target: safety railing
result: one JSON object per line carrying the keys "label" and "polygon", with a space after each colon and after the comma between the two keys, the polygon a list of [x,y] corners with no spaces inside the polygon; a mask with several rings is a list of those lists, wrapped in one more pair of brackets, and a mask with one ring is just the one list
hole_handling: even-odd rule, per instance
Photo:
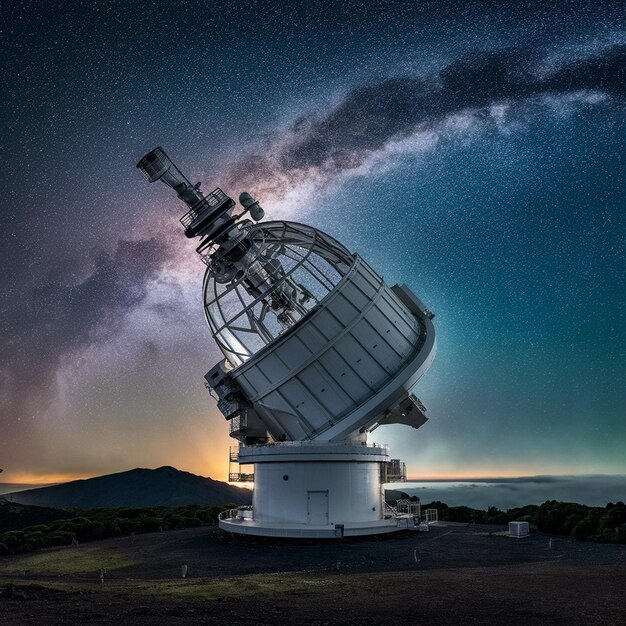
{"label": "safety railing", "polygon": [[397,508],[393,507],[386,502],[384,502],[384,517],[386,518],[395,517],[397,514]]}
{"label": "safety railing", "polygon": [[225,521],[233,519],[243,519],[244,514],[242,513],[245,511],[252,511],[253,509],[252,505],[245,505],[223,511],[218,515],[218,521]]}
{"label": "safety railing", "polygon": [[236,472],[229,472],[229,482],[240,482],[247,483],[254,482],[254,473]]}
{"label": "safety railing", "polygon": [[258,444],[246,444],[244,448],[279,447],[325,447],[329,446],[336,447],[353,447],[361,445],[362,446],[368,448],[377,448],[388,452],[389,448],[389,444],[369,443],[363,442],[360,444],[358,442],[344,441],[335,442],[333,441],[313,441],[306,440],[302,441],[282,441]]}
{"label": "safety railing", "polygon": [[197,217],[203,213],[209,213],[218,206],[226,202],[231,199],[219,188],[217,188],[210,193],[204,196],[204,198],[200,200],[180,219],[181,224],[187,229],[194,221]]}

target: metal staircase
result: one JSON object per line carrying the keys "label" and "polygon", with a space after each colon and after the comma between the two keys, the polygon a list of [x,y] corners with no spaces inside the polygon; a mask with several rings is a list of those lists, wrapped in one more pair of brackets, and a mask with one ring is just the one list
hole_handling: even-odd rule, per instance
{"label": "metal staircase", "polygon": [[249,483],[254,481],[254,473],[241,472],[241,466],[239,463],[239,446],[230,446],[229,451],[229,482],[244,482]]}

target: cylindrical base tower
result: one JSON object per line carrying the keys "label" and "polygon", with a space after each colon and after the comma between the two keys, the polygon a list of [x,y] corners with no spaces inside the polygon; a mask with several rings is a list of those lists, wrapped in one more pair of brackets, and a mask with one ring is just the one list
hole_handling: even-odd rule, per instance
{"label": "cylindrical base tower", "polygon": [[239,464],[253,463],[255,484],[252,509],[238,508],[221,517],[220,526],[223,530],[243,534],[289,537],[334,537],[379,534],[398,530],[397,520],[385,516],[384,495],[381,482],[381,465],[389,461],[388,447],[376,444],[317,442],[286,442],[268,445],[240,447]]}

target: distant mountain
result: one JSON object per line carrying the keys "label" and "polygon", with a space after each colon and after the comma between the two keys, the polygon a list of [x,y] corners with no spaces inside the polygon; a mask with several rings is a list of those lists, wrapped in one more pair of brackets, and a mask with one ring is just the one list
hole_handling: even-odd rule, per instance
{"label": "distant mountain", "polygon": [[165,466],[154,470],[140,468],[118,473],[46,487],[11,493],[4,496],[7,500],[28,505],[67,508],[80,508],[170,506],[193,504],[251,504],[252,491]]}

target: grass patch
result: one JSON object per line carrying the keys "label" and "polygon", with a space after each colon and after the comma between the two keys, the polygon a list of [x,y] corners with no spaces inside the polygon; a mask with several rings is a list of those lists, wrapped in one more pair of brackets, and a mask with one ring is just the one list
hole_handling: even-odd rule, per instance
{"label": "grass patch", "polygon": [[150,596],[182,602],[232,600],[257,597],[270,598],[290,594],[298,595],[309,594],[317,594],[326,590],[345,590],[349,583],[323,574],[315,578],[298,573],[260,574],[221,579],[141,580],[125,580],[105,579],[103,586],[96,581],[89,583],[61,579],[53,580],[31,576],[26,580],[9,576],[0,570],[0,585],[11,583],[18,585],[31,584],[38,584],[46,588],[72,593],[82,591],[113,593],[131,596]]}
{"label": "grass patch", "polygon": [[133,589],[136,593],[166,597],[183,601],[191,600],[206,601],[221,599],[235,599],[247,597],[263,596],[274,597],[281,594],[302,594],[318,592],[319,586],[310,580],[305,580],[298,576],[292,576],[284,574],[257,574],[235,578],[217,579],[191,579],[175,581],[152,581],[148,584],[142,584]]}
{"label": "grass patch", "polygon": [[66,548],[58,550],[46,551],[6,558],[0,561],[0,576],[13,576],[21,574],[28,569],[33,577],[39,574],[54,575],[83,574],[97,575],[102,567],[109,573],[110,572],[132,565],[133,561],[123,554],[110,550],[100,548],[96,546],[92,547],[81,546],[80,549],[74,548]]}

